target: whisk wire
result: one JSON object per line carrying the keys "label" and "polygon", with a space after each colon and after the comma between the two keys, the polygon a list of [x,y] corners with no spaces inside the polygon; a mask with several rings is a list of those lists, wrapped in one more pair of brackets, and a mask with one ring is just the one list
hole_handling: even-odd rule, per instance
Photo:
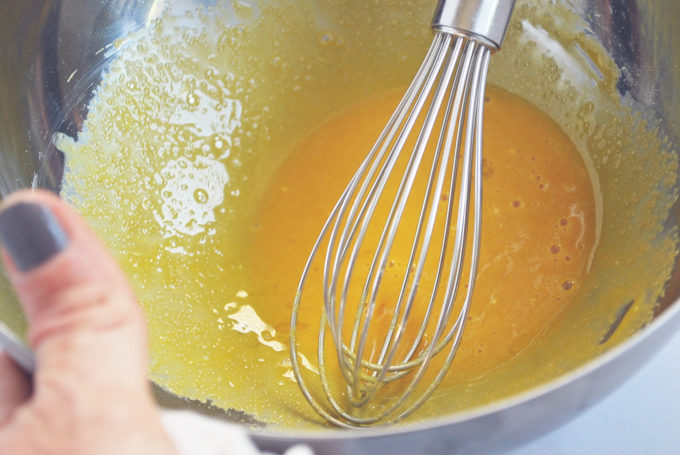
{"label": "whisk wire", "polygon": [[[358,220],[363,219],[363,214],[367,207],[363,205],[357,217],[358,206],[355,201],[363,200],[370,182],[383,159],[388,144],[392,142],[399,126],[408,112],[405,107],[411,104],[427,73],[437,55],[438,43],[444,37],[438,36],[431,46],[425,59],[409,88],[380,136],[343,193],[327,222],[329,226],[333,220],[339,221],[347,209],[347,205],[350,200],[349,196],[354,192],[359,182],[363,182],[347,217],[348,221],[345,225],[341,235],[340,245],[335,256],[332,253],[336,243],[337,230],[332,230],[328,243],[326,257],[324,264],[324,287],[327,291],[324,296],[324,301],[328,315],[331,331],[334,341],[339,344],[343,327],[345,294],[341,300],[336,319],[335,298],[337,279],[331,280],[331,270],[338,270],[340,263],[344,261],[349,244],[356,234]],[[319,239],[323,238],[328,227],[324,226]],[[344,364],[345,360],[339,351],[339,363]],[[377,190],[373,186],[372,191]],[[333,265],[329,265],[332,259]]]}
{"label": "whisk wire", "polygon": [[[439,79],[434,95],[412,153],[406,166],[405,175],[401,181],[378,243],[375,255],[370,267],[362,295],[362,302],[369,302],[364,316],[358,311],[355,316],[357,323],[363,322],[363,327],[356,333],[360,333],[359,342],[356,352],[357,359],[363,359],[370,324],[376,304],[376,298],[396,235],[397,229],[402,220],[405,207],[412,190],[414,181],[438,113],[438,107],[445,95],[447,79],[452,74],[455,62],[450,54],[445,54],[443,59],[445,67],[445,75]],[[439,71],[432,71],[419,95],[416,105],[411,111],[408,118],[393,147],[395,155],[399,156],[418,118],[419,111],[430,96],[433,86],[437,80]],[[362,366],[362,362],[354,361],[354,379],[352,386],[352,393],[362,392],[363,399],[356,404],[360,406],[373,396],[375,389],[359,390],[363,384],[359,377],[359,370]],[[378,204],[382,195],[380,190],[370,202],[372,208],[363,223],[362,230],[353,249],[353,254],[358,255],[368,227],[368,221],[373,219],[371,213]],[[349,350],[353,350],[357,334],[353,333]],[[451,37],[447,37],[443,44],[444,49],[448,48]],[[389,174],[380,183],[382,191],[388,180]],[[404,280],[408,280],[411,270],[407,269]],[[346,282],[344,287],[349,288],[351,283]]]}
{"label": "whisk wire", "polygon": [[[452,118],[456,119],[460,117],[460,111],[463,98],[463,92],[460,87],[456,90],[450,90],[449,98],[442,123],[446,127],[441,130],[437,144],[427,189],[417,228],[416,237],[409,262],[413,261],[418,243],[427,205],[430,200],[430,195],[435,171],[438,167],[437,185],[433,199],[436,204],[430,205],[429,219],[425,235],[425,240],[418,260],[412,287],[411,288],[407,307],[409,311],[414,303],[419,279],[422,275],[437,214],[437,209],[441,199],[445,175],[448,168],[451,149],[451,137],[456,128],[451,128],[450,122],[452,109],[455,113]],[[411,368],[416,366],[418,362],[410,362],[426,331],[438,293],[439,285],[446,256],[448,238],[450,230],[450,215],[452,211],[454,190],[453,186],[448,189],[451,197],[447,198],[447,212],[439,261],[428,305],[417,334],[409,349],[402,359],[401,365],[407,365]],[[452,169],[450,180],[453,184],[456,180],[458,160],[458,149],[456,149],[451,163]],[[467,45],[463,60],[460,64],[464,68],[468,67],[472,54]],[[455,79],[452,86],[457,88],[463,71],[456,71]],[[404,334],[407,314],[405,314],[400,324],[400,335]],[[442,149],[444,154],[441,165],[438,165]],[[444,131],[447,131],[447,141],[443,145]],[[458,48],[454,58],[458,60]],[[462,38],[457,44],[462,46]],[[404,289],[407,283],[404,279]],[[399,338],[393,344],[398,344]],[[449,77],[445,81],[449,84]],[[455,99],[451,98],[455,95]]]}
{"label": "whisk wire", "polygon": [[[413,239],[411,251],[407,263],[412,265],[420,248],[420,253],[415,270],[408,269],[404,277],[391,322],[386,338],[376,363],[382,366],[377,377],[378,381],[386,380],[390,382],[396,378],[403,376],[403,372],[386,379],[386,375],[391,368],[396,349],[405,331],[405,322],[411,312],[432,235],[437,214],[437,208],[441,199],[441,190],[444,183],[449,150],[445,150],[443,159],[441,159],[441,146],[438,146],[434,155],[427,186],[416,229]],[[415,147],[416,153],[419,161],[429,141],[430,135],[456,65],[462,48],[462,40],[457,40],[453,52],[449,54],[442,77],[439,81],[433,100],[422,130]],[[402,361],[410,361],[417,346],[421,342],[418,336]],[[429,213],[428,222],[425,228],[424,242],[421,247],[421,235],[425,218]],[[421,325],[423,333],[429,317],[429,307]],[[389,250],[385,249],[383,253],[383,263],[382,274]],[[409,193],[413,184],[413,178],[406,183]],[[393,243],[395,237],[393,223],[390,234]],[[411,287],[406,302],[405,298],[409,283]],[[433,200],[431,194],[436,181]],[[447,104],[447,113],[451,109]],[[399,217],[395,223],[401,222]],[[371,296],[375,300],[375,293]],[[416,161],[415,166],[420,164]]]}
{"label": "whisk wire", "polygon": [[[428,399],[444,378],[454,358],[461,339],[472,296],[478,261],[481,231],[482,163],[482,138],[484,91],[486,84],[486,75],[490,53],[489,49],[483,46],[477,46],[471,92],[473,97],[467,102],[467,107],[471,112],[471,120],[467,122],[466,139],[464,158],[464,167],[470,171],[474,170],[474,204],[475,202],[473,248],[466,296],[451,332],[454,338],[446,358],[436,376],[414,402],[409,403],[405,410],[389,420],[393,422],[403,419],[417,409]],[[424,358],[413,379],[402,395],[389,412],[384,412],[381,419],[389,414],[404,402],[424,375],[430,361],[437,351],[438,342],[444,330],[455,300],[447,298],[433,340],[424,353]],[[462,238],[461,251],[465,250],[465,233],[458,237],[460,230],[465,231],[469,210],[469,192],[466,199],[461,193],[460,199],[466,202],[465,208],[459,212],[456,242]],[[472,179],[471,172],[464,172],[461,187],[468,186],[468,192]],[[465,222],[461,227],[460,221]]]}
{"label": "whisk wire", "polygon": [[[290,340],[292,368],[303,395],[316,411],[329,422],[342,427],[368,426],[378,422],[395,422],[414,412],[434,391],[446,374],[458,349],[470,304],[478,263],[481,229],[482,167],[482,129],[486,77],[491,49],[467,37],[438,32],[418,73],[377,141],[334,207],[313,247],[302,274],[293,306]],[[369,333],[384,276],[396,238],[399,234],[405,209],[414,194],[415,179],[436,125],[440,119],[443,126],[436,139],[427,182],[398,296],[392,307],[389,326],[381,342],[368,350]],[[326,241],[323,269],[324,292],[317,353],[319,378],[325,398],[325,406],[313,395],[303,376],[297,339],[298,317],[305,285],[317,254]],[[359,275],[356,267],[376,212],[401,157],[407,159],[394,199],[380,232],[368,271],[360,278],[363,282],[348,341],[345,341],[345,321],[350,293]],[[423,319],[416,325],[417,333],[405,350],[399,350],[421,288],[422,277],[433,248],[439,250],[434,279]],[[329,380],[327,332],[335,348],[338,370],[345,382],[345,393],[336,393]],[[385,385],[408,376],[408,381],[396,396],[390,396],[378,406],[372,401]],[[434,357],[444,350],[443,359],[437,362],[439,370],[425,385],[420,385]],[[406,150],[405,146],[428,101],[429,105],[413,147]],[[442,216],[440,206],[445,209],[442,239],[434,242],[437,222]],[[468,277],[464,298],[458,296],[465,273]],[[472,240],[468,241],[468,225],[472,223]],[[467,244],[471,242],[471,254],[466,254]],[[454,236],[452,248],[449,239],[451,232]]]}
{"label": "whisk wire", "polygon": [[[348,348],[342,341],[342,322],[344,318],[344,304],[347,299],[346,290],[341,299],[337,327],[334,323],[335,310],[334,301],[337,278],[342,260],[346,254],[351,240],[356,235],[359,222],[365,218],[365,212],[371,208],[365,203],[361,206],[357,217],[358,203],[367,189],[377,169],[381,169],[381,173],[377,176],[376,181],[386,173],[386,168],[381,161],[409,110],[403,108],[411,104],[418,94],[422,93],[422,85],[431,78],[432,71],[425,71],[438,66],[443,54],[451,39],[450,35],[440,34],[435,39],[422,66],[406,94],[378,140],[344,192],[324,227],[312,253],[314,255],[331,222],[335,220],[327,251],[324,269],[325,279],[329,278],[328,271],[335,271],[334,278],[325,296],[326,315],[336,346],[343,346],[338,351],[338,361],[340,369],[348,384],[355,383],[360,374],[348,374],[348,369],[357,357],[353,351],[354,344]],[[347,217],[332,268],[329,265],[335,241],[334,236],[347,208],[348,197],[363,177],[363,182]],[[350,418],[337,403],[330,392],[327,381],[321,380],[328,401],[337,413],[346,418]],[[323,350],[317,352],[320,372],[323,378],[325,367]],[[321,326],[319,346],[323,346],[325,342],[325,326]],[[386,160],[398,158],[395,151],[400,149],[393,147]],[[378,188],[374,185],[365,200],[370,200]],[[351,400],[354,407],[361,406],[361,401]],[[299,288],[302,289],[307,270],[306,268]],[[372,163],[366,177],[366,169],[372,159]],[[356,396],[357,391],[349,396]],[[349,270],[354,269],[350,263]],[[355,326],[353,334],[358,330]],[[360,306],[365,302],[363,298]]]}
{"label": "whisk wire", "polygon": [[[398,116],[384,131],[382,140],[379,139],[374,148],[380,151],[367,175],[360,176],[363,180],[361,188],[354,201],[344,225],[332,268],[334,279],[330,288],[334,291],[338,280],[341,275],[339,272],[347,251],[351,248],[350,258],[348,262],[342,288],[341,307],[338,320],[344,320],[344,302],[346,302],[352,276],[358,256],[359,249],[366,234],[368,222],[372,217],[381,194],[398,157],[406,137],[403,133],[405,129],[411,129],[416,120],[412,109],[401,109],[402,115]],[[407,106],[411,105],[416,98],[415,105],[419,110],[426,100],[424,94],[434,82],[433,67],[438,67],[445,56],[444,51],[451,40],[450,36],[442,35],[432,46],[434,61],[422,66],[424,70],[430,68],[429,72],[422,72],[404,98]],[[355,318],[355,325],[352,331],[353,336],[349,344],[349,351],[354,353],[356,344],[356,336],[359,332],[358,322],[369,319],[370,314],[362,318]],[[368,289],[364,288],[356,314],[365,315],[366,311],[373,312],[364,305],[369,300],[366,295]],[[334,232],[338,230],[344,219],[345,205],[337,215]],[[337,345],[345,345],[342,341],[342,326],[335,329]],[[400,126],[404,123],[404,117],[407,117],[405,127],[398,136]],[[328,253],[335,247],[329,239]],[[364,198],[364,194],[370,184],[370,190]],[[347,366],[347,359],[339,360]],[[330,299],[334,299],[334,294],[330,293]],[[390,148],[396,137],[396,143]],[[376,170],[380,171],[376,176]],[[389,149],[388,155],[384,156]]]}

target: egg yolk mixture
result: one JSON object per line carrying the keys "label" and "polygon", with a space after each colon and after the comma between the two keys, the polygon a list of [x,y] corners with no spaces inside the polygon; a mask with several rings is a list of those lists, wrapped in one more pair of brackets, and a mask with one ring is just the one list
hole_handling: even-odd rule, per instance
{"label": "egg yolk mixture", "polygon": [[[170,202],[149,216],[138,210],[134,227],[143,231],[145,224],[159,222],[174,237],[194,239],[160,249],[154,241],[129,247],[138,260],[132,267],[150,275],[169,276],[163,289],[150,282],[143,286],[142,301],[157,322],[156,344],[169,339],[186,341],[155,355],[154,364],[182,365],[180,375],[168,371],[165,386],[181,395],[209,397],[217,406],[234,407],[234,396],[251,396],[239,407],[251,413],[256,397],[295,397],[297,392],[288,357],[288,338],[292,303],[306,258],[330,210],[399,101],[402,91],[390,91],[345,109],[318,125],[296,145],[272,176],[239,237],[239,270],[233,271],[219,253],[222,224],[229,226],[223,192],[228,176],[219,157],[199,153],[162,164],[159,155],[149,165],[166,182],[159,197]],[[477,282],[463,341],[442,389],[483,376],[531,345],[572,300],[586,274],[595,243],[595,209],[592,184],[580,154],[559,127],[543,113],[520,98],[491,85],[486,95],[483,178],[484,190],[482,247]],[[302,353],[315,360],[319,307],[302,315],[298,335]],[[152,293],[190,310],[171,317],[156,314],[155,304],[144,298]],[[211,252],[202,246],[204,230],[212,230]],[[321,283],[318,279],[310,282],[310,293],[319,292]],[[389,271],[403,277],[403,260]],[[241,282],[243,288],[233,292],[226,283]],[[128,194],[129,199],[140,197],[142,205],[147,195]],[[432,281],[431,274],[422,279],[424,288]],[[203,257],[185,264],[192,255]],[[396,246],[407,252],[408,244]],[[285,405],[300,401],[298,396]],[[407,211],[414,218],[419,212]]]}
{"label": "egg yolk mixture", "polygon": [[[478,276],[462,344],[444,385],[469,381],[484,375],[531,345],[572,300],[587,272],[595,243],[595,209],[592,184],[581,156],[563,132],[544,114],[522,99],[495,87],[489,87],[486,96],[483,180],[484,189],[482,245]],[[273,178],[254,216],[248,246],[252,297],[261,304],[254,308],[261,317],[286,339],[289,330],[291,302],[307,257],[325,220],[340,194],[378,135],[400,99],[401,92],[389,92],[347,109],[327,120],[313,130],[292,152]],[[302,307],[297,335],[301,351],[314,361],[318,340],[319,310]],[[322,277],[318,274],[311,277],[305,292],[318,297],[313,301],[320,305]],[[372,321],[385,333],[392,315],[377,309]],[[404,276],[405,261],[394,260],[388,267],[388,273],[400,278]],[[407,258],[411,244],[395,245],[393,256]],[[432,263],[421,281],[420,286],[428,290],[433,283]],[[419,210],[407,210],[403,223],[416,222]],[[384,298],[396,300],[400,288],[395,286]],[[357,267],[367,267],[370,256],[361,258]],[[422,301],[420,311],[414,310],[410,317],[422,319]]]}
{"label": "egg yolk mixture", "polygon": [[[303,398],[294,377],[288,350],[291,309],[302,269],[325,219],[397,104],[424,51],[415,44],[428,42],[432,35],[420,26],[431,2],[414,1],[405,9],[394,1],[394,23],[382,30],[375,25],[384,19],[374,4],[317,6],[324,2],[304,2],[288,8],[283,0],[270,10],[245,7],[243,2],[227,3],[236,23],[222,23],[220,14],[188,13],[177,18],[154,21],[147,31],[124,42],[97,90],[78,138],[56,135],[55,144],[67,156],[62,195],[82,213],[113,252],[134,285],[147,317],[151,346],[150,375],[155,383],[177,395],[246,413],[260,421],[289,428],[318,427],[322,422]],[[545,113],[526,100],[490,84],[485,98],[482,245],[475,291],[463,339],[451,370],[435,395],[414,417],[440,415],[489,402],[492,393],[527,388],[523,374],[493,382],[494,375],[543,343],[543,337],[581,298],[600,239],[598,192],[594,187],[591,169],[565,132]],[[304,306],[297,335],[305,374],[314,377],[321,300],[312,298]],[[397,278],[405,274],[405,260],[394,260],[387,272]],[[411,245],[403,242],[395,246],[395,256],[406,257]],[[364,44],[385,39],[403,43],[403,47],[383,43],[374,49]],[[311,280],[308,289],[311,296],[321,293],[320,280]],[[384,327],[391,315],[378,312],[376,327]],[[432,272],[425,270],[422,287],[432,286]],[[409,211],[405,223],[413,223],[419,212]],[[251,20],[254,27],[237,25]]]}

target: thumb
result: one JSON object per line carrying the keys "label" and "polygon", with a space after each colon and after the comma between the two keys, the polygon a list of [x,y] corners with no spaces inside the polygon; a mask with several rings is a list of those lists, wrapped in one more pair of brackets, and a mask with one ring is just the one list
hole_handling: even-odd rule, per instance
{"label": "thumb", "polygon": [[130,286],[114,260],[75,211],[51,193],[22,191],[6,199],[0,211],[0,242],[3,247],[3,258],[8,275],[21,302],[29,324],[28,340],[35,352],[37,365],[34,379],[36,394],[46,387],[65,389],[76,388],[80,394],[83,388],[93,388],[92,392],[107,394],[112,389],[149,393],[146,380],[147,348],[143,316]]}

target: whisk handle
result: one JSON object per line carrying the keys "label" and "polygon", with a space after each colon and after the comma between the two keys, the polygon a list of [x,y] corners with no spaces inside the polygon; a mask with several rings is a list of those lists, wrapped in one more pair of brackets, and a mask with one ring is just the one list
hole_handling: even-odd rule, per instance
{"label": "whisk handle", "polygon": [[438,31],[467,36],[477,40],[493,50],[499,49],[503,41],[514,5],[516,0],[440,0],[436,8],[432,23],[432,28]]}

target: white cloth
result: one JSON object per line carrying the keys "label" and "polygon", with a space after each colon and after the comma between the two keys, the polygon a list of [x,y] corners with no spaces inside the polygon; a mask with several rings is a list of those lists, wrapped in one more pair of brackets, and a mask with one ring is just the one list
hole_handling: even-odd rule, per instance
{"label": "white cloth", "polygon": [[[213,419],[188,411],[182,411],[166,410],[161,413],[161,418],[165,428],[181,455],[265,455],[258,450],[248,436],[243,427]],[[314,455],[312,450],[308,446],[298,445],[287,450],[284,455]]]}

